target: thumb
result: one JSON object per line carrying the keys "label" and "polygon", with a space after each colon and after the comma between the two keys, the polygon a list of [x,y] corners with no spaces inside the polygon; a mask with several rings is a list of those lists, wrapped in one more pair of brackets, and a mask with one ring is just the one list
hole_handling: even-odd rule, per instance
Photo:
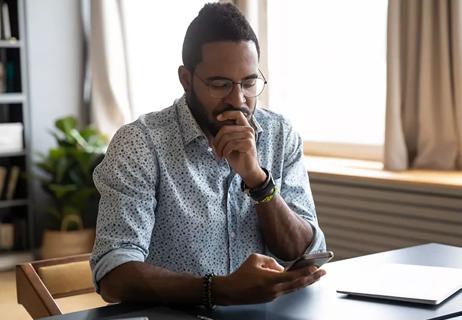
{"label": "thumb", "polygon": [[264,255],[261,256],[262,260],[260,261],[260,265],[263,269],[264,268],[280,272],[284,271],[284,267],[279,264],[274,258],[267,256],[262,256]]}

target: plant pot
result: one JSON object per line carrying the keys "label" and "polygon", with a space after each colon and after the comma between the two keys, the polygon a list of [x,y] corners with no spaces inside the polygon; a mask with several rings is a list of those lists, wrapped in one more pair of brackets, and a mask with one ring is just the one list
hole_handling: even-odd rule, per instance
{"label": "plant pot", "polygon": [[92,251],[95,235],[95,229],[80,229],[82,230],[70,231],[61,231],[47,230],[44,232],[41,252],[42,259],[67,256],[78,254],[89,253]]}

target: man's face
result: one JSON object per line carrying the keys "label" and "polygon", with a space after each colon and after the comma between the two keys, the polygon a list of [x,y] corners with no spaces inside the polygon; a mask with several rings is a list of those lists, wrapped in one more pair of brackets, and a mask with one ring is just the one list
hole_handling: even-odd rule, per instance
{"label": "man's face", "polygon": [[202,60],[196,67],[194,72],[191,76],[191,88],[188,90],[187,101],[193,115],[200,126],[205,133],[215,136],[222,126],[227,125],[233,125],[229,121],[221,122],[215,118],[224,111],[237,110],[242,112],[249,120],[255,110],[256,102],[256,97],[249,98],[244,96],[239,85],[235,85],[230,93],[226,96],[222,98],[218,98],[211,96],[207,85],[211,80],[222,79],[227,79],[236,82],[240,82],[245,79],[258,77],[258,56],[255,44],[251,41],[243,41],[237,42],[224,41],[205,44],[202,48]]}

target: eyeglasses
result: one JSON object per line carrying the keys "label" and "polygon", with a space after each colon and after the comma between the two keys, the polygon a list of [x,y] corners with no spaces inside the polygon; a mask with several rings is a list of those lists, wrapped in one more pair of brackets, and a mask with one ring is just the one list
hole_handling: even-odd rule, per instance
{"label": "eyeglasses", "polygon": [[218,99],[222,99],[228,96],[232,91],[235,85],[239,83],[243,95],[247,98],[251,98],[259,96],[263,91],[267,82],[262,72],[259,69],[259,72],[262,78],[258,77],[245,79],[239,82],[235,82],[229,79],[219,79],[205,80],[200,77],[194,73],[195,76],[205,84],[208,88],[209,94],[213,97]]}

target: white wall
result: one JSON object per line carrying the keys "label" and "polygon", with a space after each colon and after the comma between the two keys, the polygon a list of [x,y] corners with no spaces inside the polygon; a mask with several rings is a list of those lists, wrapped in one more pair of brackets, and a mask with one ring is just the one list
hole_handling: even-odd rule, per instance
{"label": "white wall", "polygon": [[80,18],[80,0],[26,0],[26,21],[29,86],[30,109],[32,126],[32,146],[35,151],[45,151],[54,143],[47,131],[52,128],[54,120],[59,117],[70,114],[79,115],[81,103],[82,61],[82,30]]}
{"label": "white wall", "polygon": [[[31,144],[33,157],[38,152],[44,152],[55,143],[48,131],[53,127],[54,120],[62,116],[72,114],[80,117],[81,109],[83,43],[82,39],[83,35],[80,17],[80,0],[25,0],[28,71],[29,100],[31,129]],[[33,189],[34,209],[36,231],[36,240],[40,238],[40,230],[44,227],[43,209],[46,205],[46,199],[37,184]]]}

